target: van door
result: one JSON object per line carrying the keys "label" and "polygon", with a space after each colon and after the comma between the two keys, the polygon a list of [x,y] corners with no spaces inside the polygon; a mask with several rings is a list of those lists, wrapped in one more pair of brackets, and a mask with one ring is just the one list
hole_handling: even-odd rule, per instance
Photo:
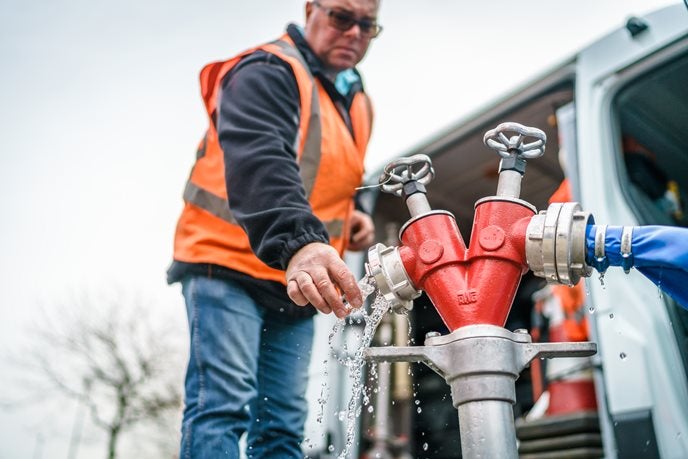
{"label": "van door", "polygon": [[[688,29],[688,11],[684,5],[675,5],[637,20],[629,27],[616,31],[579,53],[576,84],[577,178],[579,197],[584,209],[593,213],[597,224],[622,225],[653,224],[684,225],[684,190],[688,189]],[[688,458],[688,322],[687,313],[634,269],[627,275],[617,268],[602,276],[588,278],[589,310],[593,312],[593,335],[599,346],[602,387],[597,387],[601,406],[607,405],[608,417],[601,414],[606,457],[641,457]],[[634,141],[635,157],[629,153],[629,138]]]}

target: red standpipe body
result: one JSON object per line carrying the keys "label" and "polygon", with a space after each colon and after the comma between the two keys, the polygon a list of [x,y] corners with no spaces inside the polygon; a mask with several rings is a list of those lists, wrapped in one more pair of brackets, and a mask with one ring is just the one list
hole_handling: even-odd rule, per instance
{"label": "red standpipe body", "polygon": [[415,287],[426,292],[450,331],[469,325],[488,324],[503,327],[505,323],[522,276],[528,269],[525,254],[526,227],[534,214],[533,209],[516,202],[496,199],[481,202],[476,208],[469,249],[465,245],[453,216],[446,213],[430,213],[415,220],[405,228],[401,236],[402,246],[398,249],[405,269]]}

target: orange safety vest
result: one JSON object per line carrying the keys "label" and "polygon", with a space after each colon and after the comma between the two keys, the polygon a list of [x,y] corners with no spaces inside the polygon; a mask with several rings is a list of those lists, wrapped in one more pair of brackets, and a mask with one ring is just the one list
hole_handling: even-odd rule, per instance
{"label": "orange safety vest", "polygon": [[372,124],[372,110],[368,97],[362,92],[355,95],[350,109],[353,137],[323,86],[313,75],[291,39],[285,34],[280,39],[246,51],[229,60],[209,64],[202,69],[200,79],[202,96],[209,118],[209,127],[199,146],[197,158],[184,192],[185,205],[177,225],[174,246],[174,259],[182,262],[215,264],[248,274],[256,278],[286,283],[285,272],[268,266],[256,257],[251,248],[247,234],[237,223],[229,208],[224,172],[224,155],[219,143],[215,123],[217,101],[223,78],[243,57],[259,49],[274,54],[290,64],[296,79],[300,96],[300,121],[297,139],[297,159],[305,192],[314,214],[323,222],[330,236],[330,244],[342,254],[346,248],[350,233],[349,222],[356,188],[361,184],[364,170],[363,163]]}

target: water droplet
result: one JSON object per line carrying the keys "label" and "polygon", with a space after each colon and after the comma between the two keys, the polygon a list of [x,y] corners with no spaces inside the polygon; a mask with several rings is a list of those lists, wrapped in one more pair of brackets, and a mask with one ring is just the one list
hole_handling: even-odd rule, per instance
{"label": "water droplet", "polygon": [[415,404],[417,405],[420,405],[420,400],[415,400]]}
{"label": "water droplet", "polygon": [[614,314],[612,313],[610,313],[609,316],[610,319],[614,319]]}
{"label": "water droplet", "polygon": [[329,452],[334,452],[335,448],[334,445],[330,444],[327,449],[328,449]]}
{"label": "water droplet", "polygon": [[420,414],[422,412],[422,408],[420,407],[418,407],[416,411]]}
{"label": "water droplet", "polygon": [[280,307],[279,310],[280,313],[284,312],[284,308]]}
{"label": "water droplet", "polygon": [[596,309],[595,306],[592,305],[588,307],[588,311],[590,314],[594,314]]}
{"label": "water droplet", "polygon": [[423,443],[422,447],[423,451],[427,451],[429,446],[428,443]]}
{"label": "water droplet", "polygon": [[372,413],[374,410],[374,409],[373,405],[369,405],[367,409],[368,413]]}
{"label": "water droplet", "polygon": [[627,358],[627,354],[625,352],[621,352],[619,355],[620,359],[622,360],[626,360]]}

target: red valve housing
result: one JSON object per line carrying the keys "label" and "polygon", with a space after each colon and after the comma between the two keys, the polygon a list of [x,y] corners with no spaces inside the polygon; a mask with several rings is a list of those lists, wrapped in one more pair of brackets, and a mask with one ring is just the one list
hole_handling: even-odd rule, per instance
{"label": "red valve housing", "polygon": [[442,211],[430,212],[411,221],[402,231],[399,252],[406,271],[415,287],[426,292],[446,325],[452,331],[467,325],[486,324],[504,326],[522,276],[528,269],[525,253],[526,228],[535,212],[534,208],[522,201],[496,198],[489,198],[479,202],[476,209],[470,244],[467,248],[460,234],[454,216]]}

